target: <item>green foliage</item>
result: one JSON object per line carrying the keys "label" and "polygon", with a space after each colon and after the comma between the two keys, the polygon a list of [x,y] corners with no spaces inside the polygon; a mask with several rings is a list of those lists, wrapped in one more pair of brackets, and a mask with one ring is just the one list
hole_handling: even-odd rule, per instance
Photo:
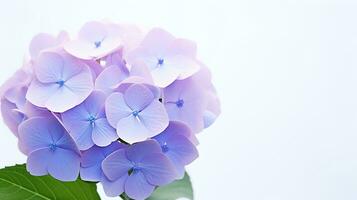
{"label": "green foliage", "polygon": [[30,175],[26,170],[26,165],[17,165],[12,167],[7,167],[3,169],[0,169],[0,200],[39,200],[43,199],[48,200],[68,200],[66,199],[75,200],[99,200],[100,198],[97,192],[96,187],[96,183],[91,183],[80,180],[73,182],[65,182],[59,181],[49,176],[44,176],[38,177]]}

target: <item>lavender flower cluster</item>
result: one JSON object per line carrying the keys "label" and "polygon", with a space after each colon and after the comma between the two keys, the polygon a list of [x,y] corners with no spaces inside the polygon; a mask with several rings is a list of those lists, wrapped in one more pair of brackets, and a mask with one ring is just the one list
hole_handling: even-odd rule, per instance
{"label": "lavender flower cluster", "polygon": [[29,49],[30,54],[23,66],[0,88],[1,102],[1,112],[5,123],[18,139],[18,147],[27,157],[27,170],[34,176],[50,175],[60,181],[75,181],[79,176],[82,180],[102,183],[107,196],[118,196],[124,192],[132,199],[144,199],[150,196],[156,187],[166,185],[184,176],[185,167],[198,157],[196,146],[198,142],[195,135],[212,124],[220,113],[220,104],[211,80],[211,75],[206,66],[197,59],[196,46],[192,41],[176,38],[169,33],[159,28],[152,29],[147,32],[133,25],[117,24],[93,21],[85,24],[74,39],[70,39],[66,32],[62,32],[56,37],[43,33],[39,34],[32,39]]}

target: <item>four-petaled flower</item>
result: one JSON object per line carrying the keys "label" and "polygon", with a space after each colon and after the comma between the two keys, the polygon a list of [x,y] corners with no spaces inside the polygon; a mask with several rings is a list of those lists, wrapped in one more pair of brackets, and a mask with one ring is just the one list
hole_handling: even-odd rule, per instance
{"label": "four-petaled flower", "polygon": [[184,79],[194,74],[200,69],[200,65],[196,60],[196,48],[195,44],[188,40],[182,39],[177,39],[167,32],[158,28],[154,28],[145,37],[139,47],[128,54],[127,58],[130,63],[136,63],[138,60],[144,62],[149,68],[155,84],[160,87],[166,87],[177,79]]}
{"label": "four-petaled flower", "polygon": [[187,127],[184,123],[172,121],[166,129],[159,135],[154,137],[153,139],[157,140],[161,146],[162,152],[171,160],[177,171],[178,175],[177,179],[180,179],[184,177],[185,170],[185,166],[189,164],[195,160],[198,156],[198,152],[194,144],[190,140],[190,138],[193,134],[189,127]]}
{"label": "four-petaled flower", "polygon": [[124,192],[131,198],[142,200],[150,196],[156,186],[160,186],[165,185],[173,181],[177,176],[176,171],[172,163],[162,152],[159,144],[153,140],[147,140],[147,141],[136,143],[125,149],[121,149],[116,151],[111,154],[103,161],[102,166],[103,171],[107,178],[112,181],[116,181],[116,186],[115,190],[120,193]]}
{"label": "four-petaled flower", "polygon": [[32,81],[27,91],[26,98],[33,104],[40,107],[44,107],[53,112],[63,112],[70,109],[84,101],[89,96],[93,89],[93,85],[92,74],[88,66],[81,62],[73,59],[66,55],[61,55],[57,53],[49,52],[42,52],[40,55],[34,67],[36,77]]}
{"label": "four-petaled flower", "polygon": [[23,122],[19,127],[19,143],[25,151],[28,156],[27,165],[27,169],[32,175],[41,176],[48,174],[61,181],[73,181],[77,179],[80,168],[80,153],[74,141],[59,123],[49,115],[46,117],[34,117]]}
{"label": "four-petaled flower", "polygon": [[69,132],[69,133],[74,139],[80,150],[84,150],[88,149],[94,145],[101,146],[106,146],[110,144],[114,141],[118,139],[115,129],[109,125],[105,115],[105,111],[104,107],[106,95],[100,91],[93,91],[91,95],[81,104],[63,113],[62,112],[62,117],[63,123],[65,127]]}
{"label": "four-petaled flower", "polygon": [[98,59],[103,57],[118,49],[122,45],[122,41],[120,27],[113,24],[106,24],[99,22],[94,21],[86,23],[79,32],[77,39],[65,43],[64,48],[68,53],[76,57],[83,59]]}
{"label": "four-petaled flower", "polygon": [[107,118],[110,124],[117,129],[117,132],[120,138],[127,142],[132,143],[142,141],[159,134],[161,132],[168,126],[169,120],[165,108],[148,88],[142,84],[133,84],[123,93],[116,92],[112,94],[107,98],[105,106]]}

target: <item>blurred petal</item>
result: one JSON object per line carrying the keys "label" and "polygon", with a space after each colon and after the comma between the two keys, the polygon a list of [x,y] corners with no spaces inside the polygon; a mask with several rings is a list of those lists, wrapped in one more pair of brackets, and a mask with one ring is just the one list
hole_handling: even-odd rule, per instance
{"label": "blurred petal", "polygon": [[33,37],[30,43],[29,50],[30,54],[33,59],[37,57],[40,53],[43,50],[57,45],[57,41],[55,37],[49,34],[43,33],[41,33]]}
{"label": "blurred petal", "polygon": [[170,45],[171,54],[182,55],[192,58],[195,58],[196,56],[197,48],[196,44],[192,41],[185,39],[175,39]]}

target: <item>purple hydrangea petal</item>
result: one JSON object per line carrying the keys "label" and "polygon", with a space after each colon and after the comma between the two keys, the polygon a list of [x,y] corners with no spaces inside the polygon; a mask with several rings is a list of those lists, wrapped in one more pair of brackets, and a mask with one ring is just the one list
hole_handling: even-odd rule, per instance
{"label": "purple hydrangea petal", "polygon": [[[89,95],[93,89],[92,74],[88,67],[82,63],[78,62],[72,63],[73,59],[68,58],[68,56],[61,56],[57,53],[47,53],[41,54],[42,61],[43,59],[50,60],[44,64],[45,67],[41,67],[42,65],[35,65],[35,69],[38,80],[34,78],[29,88],[26,97],[33,104],[40,107],[45,107],[54,112],[63,112],[83,102]],[[56,65],[55,70],[52,70],[50,63],[52,60]]]}
{"label": "purple hydrangea petal", "polygon": [[117,123],[118,123],[120,119],[127,117],[132,114],[132,111],[125,102],[123,94],[117,92],[112,94],[106,99],[105,104],[105,110],[107,117],[107,119],[110,125],[115,128],[117,127]]}
{"label": "purple hydrangea petal", "polygon": [[18,134],[18,125],[27,118],[26,117],[23,112],[19,112],[18,108],[17,110],[17,106],[6,99],[2,99],[1,102],[1,113],[4,121],[11,131],[16,137]]}
{"label": "purple hydrangea petal", "polygon": [[112,25],[99,22],[88,22],[83,26],[78,35],[78,39],[65,43],[64,48],[68,53],[78,58],[85,59],[85,60],[102,58],[108,55],[118,49],[122,44],[122,40],[120,34],[118,34],[117,28]]}
{"label": "purple hydrangea petal", "polygon": [[130,169],[132,168],[132,164],[130,160],[128,160],[126,156],[125,149],[121,149],[114,152],[104,159],[102,163],[102,168],[105,175],[109,180],[114,181],[126,174],[127,174]]}
{"label": "purple hydrangea petal", "polygon": [[24,146],[22,148],[28,154],[29,168],[30,173],[43,175],[45,168],[49,174],[55,178],[62,181],[73,181],[77,179],[79,173],[80,161],[80,153],[71,137],[67,134],[61,125],[54,119],[50,117],[34,117],[23,122],[19,127],[19,143]]}
{"label": "purple hydrangea petal", "polygon": [[117,133],[120,138],[129,143],[132,143],[146,140],[151,135],[152,135],[146,127],[145,127],[140,118],[133,115],[130,115],[130,116],[120,119],[118,123],[117,124]]}
{"label": "purple hydrangea petal", "polygon": [[62,79],[62,73],[64,64],[64,60],[63,59],[59,54],[50,52],[43,52],[36,61],[34,67],[36,76],[39,81],[43,83],[54,83]]}
{"label": "purple hydrangea petal", "polygon": [[92,42],[96,42],[98,39],[102,39],[106,37],[108,33],[104,24],[100,22],[93,21],[91,22],[87,22],[81,29],[78,34],[79,38],[83,39],[84,40]]}
{"label": "purple hydrangea petal", "polygon": [[103,187],[105,194],[110,197],[116,197],[123,193],[124,191],[124,186],[126,181],[128,177],[127,173],[126,175],[125,175],[114,181],[111,181],[105,177],[103,177],[102,181],[101,179],[101,183]]}
{"label": "purple hydrangea petal", "polygon": [[166,63],[172,68],[178,69],[180,74],[178,78],[179,80],[185,79],[189,77],[199,71],[200,67],[199,63],[198,63],[193,59],[186,56],[178,55],[174,55],[166,58]]}
{"label": "purple hydrangea petal", "polygon": [[164,105],[158,101],[154,101],[144,109],[139,115],[142,122],[149,131],[149,137],[152,137],[163,131],[168,125],[169,123],[169,119],[165,109]]}
{"label": "purple hydrangea petal", "polygon": [[206,93],[198,86],[196,82],[190,78],[180,81],[176,81],[168,87],[164,89],[165,105],[168,114],[171,121],[180,121],[185,123],[192,129],[194,133],[198,133],[202,130],[204,126],[203,121],[203,115],[207,102]]}
{"label": "purple hydrangea petal", "polygon": [[124,71],[119,67],[115,65],[111,65],[113,66],[106,67],[103,71],[98,77],[95,82],[95,88],[104,92],[107,94],[110,94],[119,84],[119,83],[127,77],[128,77],[128,73]]}
{"label": "purple hydrangea petal", "polygon": [[154,96],[150,90],[146,87],[144,85],[138,84],[132,84],[125,92],[124,97],[125,101],[130,108],[134,111],[142,111],[147,106],[154,100]]}
{"label": "purple hydrangea petal", "polygon": [[108,119],[102,118],[95,120],[95,123],[92,134],[92,139],[95,144],[99,146],[106,146],[110,144],[112,142],[118,139],[118,136],[114,128],[110,126],[107,120]]}
{"label": "purple hydrangea petal", "polygon": [[68,40],[69,38],[68,32],[62,31],[57,35],[59,36],[55,37],[49,34],[45,33],[41,33],[33,37],[30,43],[29,49],[30,55],[32,59],[36,59],[40,54],[42,52],[46,50],[54,49],[56,48],[64,42]]}
{"label": "purple hydrangea petal", "polygon": [[109,155],[113,152],[119,149],[126,148],[126,145],[122,144],[118,142],[114,142],[109,145],[105,147],[101,147],[95,146],[83,152],[82,151],[81,164],[81,176],[82,180],[91,181],[100,181],[104,178],[106,179],[104,176],[101,165],[103,160]]}
{"label": "purple hydrangea petal", "polygon": [[54,84],[44,84],[40,82],[36,79],[34,79],[31,83],[28,89],[28,91],[25,98],[33,104],[40,107],[46,107],[46,103],[49,98],[56,93],[59,87],[59,86],[53,83]]}
{"label": "purple hydrangea petal", "polygon": [[142,47],[150,47],[150,50],[156,54],[165,54],[168,50],[169,45],[175,40],[174,36],[171,35],[171,34],[164,30],[159,28],[152,28],[147,34],[143,40],[141,44]]}
{"label": "purple hydrangea petal", "polygon": [[51,158],[53,154],[48,148],[45,148],[37,150],[33,151],[29,156],[28,155],[26,167],[28,172],[30,172],[30,174],[36,176],[40,176],[47,175],[48,173],[48,164],[50,161],[49,157],[50,158]]}
{"label": "purple hydrangea petal", "polygon": [[[80,158],[78,154],[72,151],[66,150],[67,149],[57,148],[52,155],[52,157],[46,159],[51,159],[51,161],[48,165],[48,171],[50,175],[59,180],[64,181],[75,181],[77,178],[79,174],[80,166]],[[47,158],[42,158],[45,159]]]}
{"label": "purple hydrangea petal", "polygon": [[146,156],[155,153],[159,153],[161,152],[161,148],[158,142],[154,140],[147,140],[142,142],[136,143],[130,146],[131,147],[126,150],[126,155],[128,159],[134,162],[139,162]]}
{"label": "purple hydrangea petal", "polygon": [[81,167],[80,172],[81,179],[85,181],[90,181],[94,182],[99,181],[102,179],[103,175],[103,173],[100,165],[93,165],[95,166],[85,167]]}
{"label": "purple hydrangea petal", "polygon": [[192,41],[185,39],[175,39],[170,45],[170,47],[169,48],[173,51],[170,53],[178,55],[183,55],[191,58],[195,58],[196,56],[197,51],[197,47],[195,43]]}
{"label": "purple hydrangea petal", "polygon": [[29,51],[32,58],[36,58],[40,53],[43,50],[57,45],[57,41],[55,37],[49,34],[44,33],[40,33],[32,38],[31,43],[30,41]]}
{"label": "purple hydrangea petal", "polygon": [[128,88],[134,84],[141,84],[148,88],[151,91],[155,98],[157,98],[161,97],[161,92],[159,88],[155,86],[152,80],[148,79],[144,77],[138,76],[130,76],[122,81],[117,87],[115,90],[118,92],[125,93],[125,92]]}
{"label": "purple hydrangea petal", "polygon": [[31,152],[39,149],[48,148],[51,144],[60,140],[63,135],[63,127],[59,124],[53,119],[49,119],[44,117],[36,117],[29,119],[20,124],[19,129],[19,140],[23,146],[24,150],[25,148],[28,155]]}
{"label": "purple hydrangea petal", "polygon": [[136,173],[132,173],[127,179],[125,183],[125,191],[127,195],[131,198],[139,200],[143,200],[150,196],[153,191],[155,188],[155,186],[148,183],[143,173],[142,172],[138,172]]}
{"label": "purple hydrangea petal", "polygon": [[154,153],[144,157],[141,161],[141,166],[143,173],[150,184],[160,186],[165,185],[172,182],[177,176],[176,171],[174,167],[170,161],[164,154],[160,153]]}

